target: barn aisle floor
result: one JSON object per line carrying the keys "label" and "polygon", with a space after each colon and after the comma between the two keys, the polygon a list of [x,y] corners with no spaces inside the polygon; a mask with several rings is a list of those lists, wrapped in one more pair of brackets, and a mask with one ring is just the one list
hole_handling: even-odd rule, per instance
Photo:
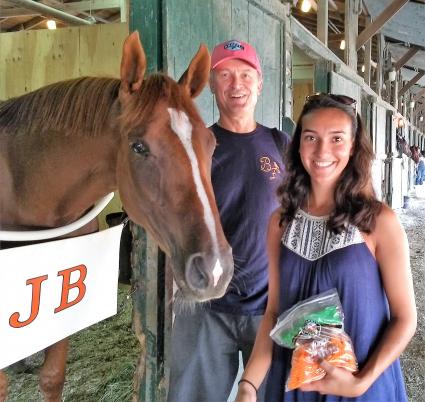
{"label": "barn aisle floor", "polygon": [[402,362],[407,390],[410,402],[425,402],[424,386],[425,382],[425,185],[417,186],[415,190],[410,196],[408,208],[397,211],[400,219],[406,231],[408,237],[410,248],[410,256],[411,266],[414,284],[418,315],[418,325],[416,333],[410,344],[402,356]]}

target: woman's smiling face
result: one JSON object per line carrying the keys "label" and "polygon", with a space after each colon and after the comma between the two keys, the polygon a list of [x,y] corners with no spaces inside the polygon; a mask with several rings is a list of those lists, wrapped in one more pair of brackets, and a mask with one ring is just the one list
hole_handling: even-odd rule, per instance
{"label": "woman's smiling face", "polygon": [[340,109],[334,108],[320,108],[305,115],[302,119],[302,127],[299,151],[302,163],[309,175],[312,183],[327,185],[335,185],[347,165],[351,155],[354,142],[352,130],[352,122],[350,116]]}

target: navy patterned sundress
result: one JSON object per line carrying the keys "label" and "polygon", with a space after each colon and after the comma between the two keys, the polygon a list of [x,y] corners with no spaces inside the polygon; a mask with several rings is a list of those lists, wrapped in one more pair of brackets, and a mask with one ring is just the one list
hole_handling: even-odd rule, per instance
{"label": "navy patterned sundress", "polygon": [[[301,300],[333,288],[337,289],[343,307],[345,330],[351,337],[360,368],[363,366],[379,341],[389,322],[389,314],[388,303],[384,292],[378,264],[365,243],[360,231],[352,225],[339,235],[332,234],[326,229],[327,217],[314,217],[299,209],[294,219],[287,227],[282,238],[280,257],[280,314]],[[362,396],[355,398],[348,398],[331,395],[321,395],[315,392],[302,392],[298,389],[288,392],[284,390],[290,368],[292,351],[274,344],[272,364],[268,376],[265,401],[270,402],[347,402],[351,401],[378,402],[408,402],[399,360],[395,361]]]}

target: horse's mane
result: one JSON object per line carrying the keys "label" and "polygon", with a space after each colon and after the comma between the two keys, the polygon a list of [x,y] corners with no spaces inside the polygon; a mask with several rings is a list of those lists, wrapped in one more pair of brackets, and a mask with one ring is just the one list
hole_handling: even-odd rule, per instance
{"label": "horse's mane", "polygon": [[[3,128],[6,132],[37,133],[49,130],[66,133],[67,135],[88,134],[96,136],[105,131],[105,123],[111,118],[112,106],[118,95],[120,80],[108,78],[95,78],[85,77],[52,84],[25,95],[5,101],[0,103],[0,129]],[[168,100],[169,106],[188,112],[192,119],[199,121],[200,117],[184,91],[179,91],[176,83],[164,74],[152,74],[144,82],[140,91],[140,96],[134,96],[126,108],[116,112],[121,112],[120,120],[125,130],[138,126],[151,119],[154,107],[161,100]]]}
{"label": "horse's mane", "polygon": [[11,133],[19,132],[35,133],[49,129],[69,134],[90,133],[94,136],[100,134],[111,112],[111,107],[117,96],[120,83],[119,79],[103,78],[93,78],[85,77],[52,84],[16,98],[10,99],[0,103],[0,127]]}

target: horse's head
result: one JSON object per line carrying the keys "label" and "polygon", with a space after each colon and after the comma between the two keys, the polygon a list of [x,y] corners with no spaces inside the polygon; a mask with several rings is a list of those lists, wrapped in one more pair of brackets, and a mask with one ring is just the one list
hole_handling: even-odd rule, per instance
{"label": "horse's head", "polygon": [[143,81],[146,64],[146,60],[138,35],[134,33],[126,39],[121,66],[121,84],[119,92],[120,127],[122,138],[117,167],[117,177],[120,194],[125,209],[131,219],[147,229],[167,254],[171,257],[175,280],[187,300],[201,301],[222,296],[233,274],[233,260],[231,250],[223,233],[210,179],[211,160],[215,144],[215,137],[205,126],[191,99],[200,93],[208,80],[210,57],[206,47],[201,47],[178,83],[162,74],[155,74]]}

